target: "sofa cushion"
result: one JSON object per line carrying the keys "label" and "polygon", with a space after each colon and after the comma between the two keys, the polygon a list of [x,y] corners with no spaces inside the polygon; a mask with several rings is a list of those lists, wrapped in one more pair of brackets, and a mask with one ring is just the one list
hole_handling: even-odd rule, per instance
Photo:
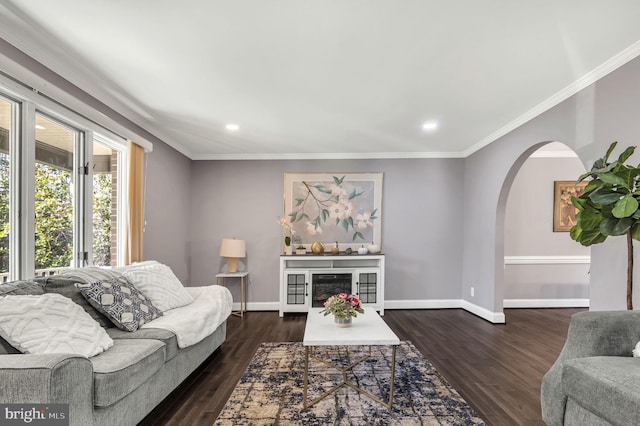
{"label": "sofa cushion", "polygon": [[166,348],[166,356],[165,363],[176,356],[178,349],[177,337],[173,332],[164,329],[150,328],[145,328],[139,329],[133,332],[124,331],[117,328],[111,328],[106,330],[110,337],[115,340],[120,339],[151,339],[158,340],[164,343]]}
{"label": "sofa cushion", "polygon": [[82,308],[103,328],[110,328],[115,325],[108,318],[93,307],[85,298],[75,284],[81,281],[77,278],[71,276],[55,275],[36,278],[34,281],[41,285],[46,293],[56,293],[67,297],[77,304]]}
{"label": "sofa cushion", "polygon": [[108,279],[87,284],[77,284],[83,295],[91,305],[104,314],[120,329],[128,331],[135,331],[143,324],[151,321],[162,315],[161,311],[157,309],[149,299],[132,285],[125,277],[121,277]]}
{"label": "sofa cushion", "polygon": [[[12,282],[0,283],[0,296],[5,295],[39,295],[44,294],[44,292],[40,285],[32,281],[10,281]],[[21,352],[0,336],[0,354],[16,354]]]}
{"label": "sofa cushion", "polygon": [[5,295],[0,297],[0,335],[12,345],[23,353],[38,354],[66,353],[77,354],[87,357],[97,355],[112,346],[113,341],[101,327],[81,308],[69,299],[59,294],[45,294],[43,295]]}
{"label": "sofa cushion", "polygon": [[101,354],[90,359],[93,365],[94,375],[94,405],[100,407],[107,407],[122,399],[149,379],[162,367],[165,361],[165,346],[161,341],[150,339],[115,339],[113,347]]}
{"label": "sofa cushion", "polygon": [[640,359],[631,357],[601,356],[566,360],[562,372],[562,388],[564,393],[578,404],[613,424],[640,424],[640,385]]}
{"label": "sofa cushion", "polygon": [[151,299],[155,306],[162,311],[165,311],[187,305],[193,302],[193,299],[169,267],[163,264],[155,263],[157,264],[145,264],[135,265],[123,271],[123,275],[138,289]]}

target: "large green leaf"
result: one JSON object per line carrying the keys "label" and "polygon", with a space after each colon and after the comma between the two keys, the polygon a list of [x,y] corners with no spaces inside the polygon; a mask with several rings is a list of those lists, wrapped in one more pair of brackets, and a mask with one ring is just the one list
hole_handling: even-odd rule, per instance
{"label": "large green leaf", "polygon": [[634,185],[635,181],[640,174],[640,169],[636,168],[631,168],[626,166],[620,170],[615,172],[615,175],[625,180],[627,184],[626,188],[632,190]]}
{"label": "large green leaf", "polygon": [[607,236],[615,236],[624,235],[630,229],[634,222],[632,218],[625,218],[619,219],[611,217],[605,217],[600,223],[599,229],[601,233]]}
{"label": "large green leaf", "polygon": [[624,194],[615,190],[611,189],[607,189],[603,188],[603,189],[593,192],[589,195],[589,199],[597,204],[607,205],[616,203]]}
{"label": "large green leaf", "polygon": [[613,141],[615,142],[611,143],[603,159],[605,163],[608,161],[609,157],[613,151],[617,144],[617,141]]}
{"label": "large green leaf", "polygon": [[636,240],[640,240],[640,223],[637,223],[637,222],[633,225],[632,230],[632,238]]}
{"label": "large green leaf", "polygon": [[[592,176],[596,178],[601,174],[610,172],[618,168],[620,164],[617,160],[609,164],[605,163],[603,159],[598,159],[594,164],[592,170],[580,176],[583,178],[588,176]],[[579,179],[579,181],[583,179]]]}
{"label": "large green leaf", "polygon": [[592,176],[596,177],[595,176],[592,171],[590,171],[585,173],[581,175],[580,175],[576,182],[577,183],[581,182],[582,181],[588,177]]}
{"label": "large green leaf", "polygon": [[622,164],[634,153],[636,147],[634,146],[629,146],[631,147],[627,147],[619,157],[618,160],[619,163]]}
{"label": "large green leaf", "polygon": [[571,201],[572,205],[576,208],[581,211],[584,210],[585,206],[587,201],[581,198],[573,197],[572,196]]}
{"label": "large green leaf", "polygon": [[624,187],[624,188],[629,189],[629,186],[625,178],[620,177],[613,173],[609,172],[607,173],[602,173],[598,175],[598,178],[605,183],[612,185]]}
{"label": "large green leaf", "polygon": [[584,190],[585,195],[586,194],[599,188],[604,183],[599,179],[593,179],[588,183]]}
{"label": "large green leaf", "polygon": [[613,216],[617,218],[624,218],[632,216],[638,208],[638,201],[630,194],[628,194],[616,202],[615,206],[612,211]]}
{"label": "large green leaf", "polygon": [[577,222],[583,230],[591,230],[595,229],[599,230],[600,222],[603,220],[603,216],[599,212],[592,210],[584,210],[577,213],[576,218]]}
{"label": "large green leaf", "polygon": [[583,231],[579,224],[575,224],[570,230],[570,237],[575,241],[579,242]]}
{"label": "large green leaf", "polygon": [[604,242],[606,239],[608,237],[597,230],[585,231],[583,230],[579,237],[578,242],[584,246],[590,246],[594,244],[598,244]]}

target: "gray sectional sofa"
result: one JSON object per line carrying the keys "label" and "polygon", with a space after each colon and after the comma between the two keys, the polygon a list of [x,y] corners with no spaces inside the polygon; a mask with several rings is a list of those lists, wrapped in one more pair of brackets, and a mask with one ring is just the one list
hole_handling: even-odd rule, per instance
{"label": "gray sectional sofa", "polygon": [[[175,334],[165,329],[153,328],[142,328],[132,332],[126,331],[107,325],[106,332],[113,340],[113,346],[104,352],[90,358],[72,354],[22,354],[0,337],[0,403],[69,404],[70,425],[136,425],[222,344],[226,336],[226,319],[213,332],[199,342],[188,347],[180,348]],[[4,294],[43,294],[46,288],[56,289],[60,280],[47,288],[46,282],[20,281],[0,285],[0,298]],[[94,312],[90,314],[100,320],[99,313]],[[72,300],[80,295],[68,295]]]}
{"label": "gray sectional sofa", "polygon": [[567,425],[640,425],[640,358],[632,357],[632,351],[640,339],[640,311],[594,312],[576,313],[571,320],[566,343],[559,357],[543,378],[541,392],[542,414],[543,419],[548,426]]}

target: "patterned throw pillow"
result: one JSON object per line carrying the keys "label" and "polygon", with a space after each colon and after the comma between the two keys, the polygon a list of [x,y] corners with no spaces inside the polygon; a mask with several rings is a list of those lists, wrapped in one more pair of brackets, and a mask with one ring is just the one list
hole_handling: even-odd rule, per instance
{"label": "patterned throw pillow", "polygon": [[138,289],[148,296],[154,304],[163,312],[175,308],[184,306],[193,302],[193,299],[173,272],[169,267],[163,264],[156,263],[154,264],[137,264],[123,271],[123,275]]}
{"label": "patterned throw pillow", "polygon": [[104,330],[79,306],[64,296],[57,294],[46,294],[42,295],[9,295],[0,297],[0,335],[23,353],[38,354],[63,353],[73,353],[89,357],[99,354],[113,345],[113,341]]}
{"label": "patterned throw pillow", "polygon": [[90,284],[75,284],[81,291],[84,297],[97,309],[111,319],[111,320],[118,328],[128,331],[135,331],[143,324],[152,321],[163,314],[144,294],[139,291],[124,277],[113,278],[95,282]]}

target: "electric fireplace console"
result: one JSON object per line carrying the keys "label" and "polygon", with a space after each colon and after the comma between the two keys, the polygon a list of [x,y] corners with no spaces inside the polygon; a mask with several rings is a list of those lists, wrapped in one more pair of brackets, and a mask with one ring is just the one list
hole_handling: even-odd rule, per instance
{"label": "electric fireplace console", "polygon": [[280,256],[280,318],[286,312],[308,312],[309,308],[322,307],[325,300],[332,295],[340,293],[349,293],[358,295],[364,306],[373,308],[384,315],[384,281],[385,259],[384,255],[302,255]]}

